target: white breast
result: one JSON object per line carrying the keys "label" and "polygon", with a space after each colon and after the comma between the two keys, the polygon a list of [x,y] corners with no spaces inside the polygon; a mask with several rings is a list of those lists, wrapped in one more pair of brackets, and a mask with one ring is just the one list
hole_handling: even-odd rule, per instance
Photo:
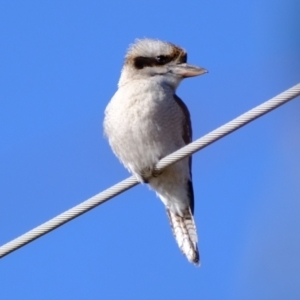
{"label": "white breast", "polygon": [[139,175],[145,168],[152,167],[157,163],[159,159],[176,150],[184,145],[182,134],[183,114],[173,97],[174,91],[169,87],[160,85],[156,80],[136,80],[120,87],[107,106],[105,113],[104,128],[110,144],[114,152],[126,167],[132,172]]}

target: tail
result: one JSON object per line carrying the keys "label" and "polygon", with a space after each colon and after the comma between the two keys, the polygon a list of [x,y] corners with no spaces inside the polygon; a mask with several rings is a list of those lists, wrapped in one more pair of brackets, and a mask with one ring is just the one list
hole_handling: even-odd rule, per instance
{"label": "tail", "polygon": [[168,209],[166,211],[169,218],[173,233],[179,247],[188,260],[198,266],[200,266],[200,258],[197,246],[198,239],[197,236],[196,228],[193,216],[189,207],[184,212],[182,216],[175,213]]}

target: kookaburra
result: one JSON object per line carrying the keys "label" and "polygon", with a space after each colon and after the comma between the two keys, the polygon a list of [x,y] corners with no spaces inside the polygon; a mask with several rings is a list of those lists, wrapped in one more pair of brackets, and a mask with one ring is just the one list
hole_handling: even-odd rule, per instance
{"label": "kookaburra", "polygon": [[191,168],[192,158],[186,158],[166,168],[159,175],[155,170],[155,166],[160,159],[184,146],[192,141],[192,130],[190,116],[187,106],[176,94],[176,90],[182,79],[200,75],[208,72],[203,68],[187,64],[187,54],[185,50],[171,43],[153,39],[140,39],[131,45],[126,55],[124,65],[122,69],[117,91],[107,106],[105,111],[104,130],[112,149],[115,154],[124,165],[139,181],[148,183],[162,201],[165,206],[175,238],[180,248],[189,261],[199,265],[200,259],[197,245],[198,239],[193,215],[194,209],[194,199]]}

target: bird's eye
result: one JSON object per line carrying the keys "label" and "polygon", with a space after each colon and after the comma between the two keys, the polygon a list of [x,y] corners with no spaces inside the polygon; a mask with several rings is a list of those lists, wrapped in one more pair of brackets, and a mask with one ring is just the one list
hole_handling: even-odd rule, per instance
{"label": "bird's eye", "polygon": [[160,65],[164,64],[168,62],[168,57],[164,55],[160,55],[156,57],[156,61],[160,64],[162,64]]}

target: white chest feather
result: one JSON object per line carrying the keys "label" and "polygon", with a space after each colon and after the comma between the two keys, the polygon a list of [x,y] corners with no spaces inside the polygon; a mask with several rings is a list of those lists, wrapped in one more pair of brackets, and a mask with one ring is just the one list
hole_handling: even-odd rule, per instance
{"label": "white chest feather", "polygon": [[164,87],[156,82],[148,80],[137,80],[120,87],[106,108],[104,126],[106,135],[113,150],[126,167],[135,173],[140,173],[143,169],[154,166],[159,159],[163,157],[184,145],[182,137],[183,123],[183,114],[180,108],[173,98],[174,92],[170,87]]}

